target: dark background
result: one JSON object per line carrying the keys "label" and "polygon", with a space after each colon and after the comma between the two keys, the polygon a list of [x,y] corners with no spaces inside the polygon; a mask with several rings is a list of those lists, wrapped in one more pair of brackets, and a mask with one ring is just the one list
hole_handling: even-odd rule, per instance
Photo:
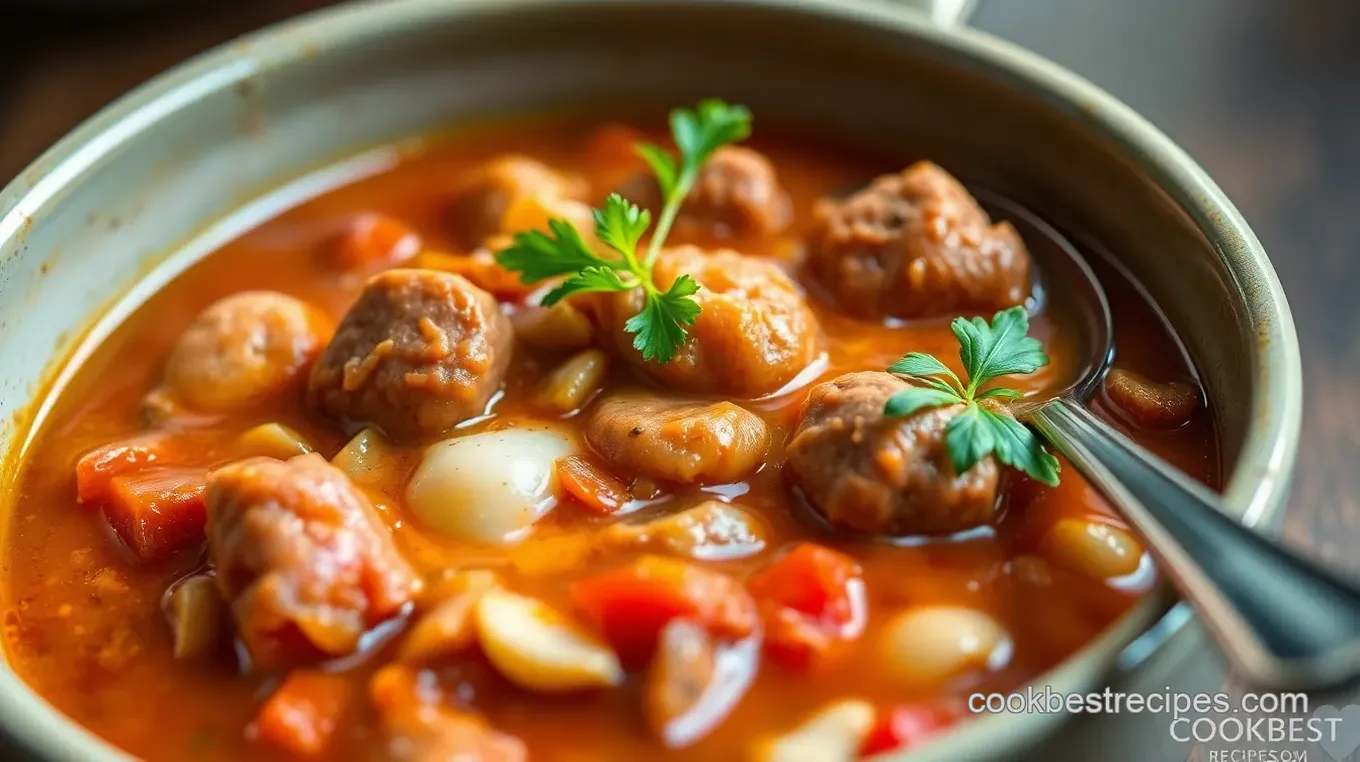
{"label": "dark background", "polygon": [[[1284,528],[1286,538],[1334,564],[1360,575],[1360,406],[1354,387],[1360,383],[1360,192],[1360,0],[980,0],[972,25],[1040,52],[1099,84],[1151,119],[1208,169],[1253,225],[1275,264],[1294,312],[1303,349],[1306,389],[1303,437],[1293,497]],[[0,1],[0,186],[69,128],[127,89],[194,53],[268,22],[331,3],[324,0],[179,0],[171,10],[78,11],[79,0]],[[133,0],[85,0],[91,6],[134,6]]]}

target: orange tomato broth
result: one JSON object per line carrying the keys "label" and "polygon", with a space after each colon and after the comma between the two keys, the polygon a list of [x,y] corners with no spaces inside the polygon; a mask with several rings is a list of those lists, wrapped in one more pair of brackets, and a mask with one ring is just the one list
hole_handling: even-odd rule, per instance
{"label": "orange tomato broth", "polygon": [[[16,673],[62,713],[124,750],[153,760],[287,759],[289,755],[250,739],[247,728],[282,676],[240,673],[234,662],[176,662],[160,601],[170,583],[202,567],[206,556],[197,548],[145,565],[121,546],[100,516],[75,502],[74,465],[83,452],[142,430],[137,404],[157,383],[166,352],[198,312],[221,296],[248,289],[275,289],[315,304],[338,320],[363,283],[326,265],[324,245],[357,211],[386,212],[419,230],[429,248],[457,252],[442,214],[457,177],[504,152],[523,153],[590,180],[596,204],[619,179],[641,168],[624,146],[627,131],[563,121],[425,143],[392,169],[321,195],[239,236],[159,290],[85,360],[46,421],[24,462],[3,555],[4,645]],[[1040,553],[1043,532],[1061,517],[1085,517],[1123,527],[1123,523],[1069,466],[1054,490],[1013,476],[998,525],[963,537],[901,546],[839,540],[801,519],[780,477],[781,448],[805,393],[807,387],[751,405],[774,426],[776,444],[762,469],[740,484],[708,487],[764,517],[771,530],[769,547],[753,559],[700,563],[745,579],[794,540],[806,539],[844,551],[863,567],[869,614],[867,631],[840,658],[808,675],[763,662],[753,686],[728,719],[695,746],[666,750],[648,734],[640,715],[638,674],[619,687],[549,698],[508,684],[478,653],[432,668],[446,691],[485,715],[496,728],[524,739],[534,760],[743,759],[753,738],[786,730],[838,697],[863,697],[885,712],[893,707],[1025,685],[1095,637],[1146,593],[1155,575],[1146,561],[1138,578],[1109,585],[1056,567],[1045,585],[1024,584],[1009,562],[1020,555]],[[512,588],[570,611],[565,589],[573,579],[624,560],[591,555],[585,540],[609,519],[565,502],[521,545],[508,551],[466,546],[437,536],[406,514],[399,498],[418,449],[409,448],[378,497],[399,546],[422,572],[462,566],[498,569]],[[1010,632],[1013,655],[1004,667],[922,690],[896,684],[882,667],[876,637],[890,616],[908,606],[937,603],[965,606],[987,612]],[[743,250],[792,260],[809,225],[814,200],[900,166],[759,125],[749,145],[771,157],[793,202],[794,224],[775,241]],[[956,340],[941,319],[889,326],[851,320],[817,303],[827,356],[819,380],[856,370],[883,368],[909,350],[931,352],[959,371]],[[1115,273],[1101,269],[1115,314],[1118,364],[1161,380],[1194,378],[1153,307]],[[255,424],[278,421],[299,431],[327,458],[343,447],[349,433],[306,412],[300,394],[284,396],[243,414],[200,421],[191,465],[211,467],[235,458],[235,437]],[[381,741],[367,697],[367,680],[399,641],[400,621],[382,628],[367,651],[330,667],[354,683],[355,700],[330,747],[329,759],[372,759]],[[1217,486],[1220,460],[1210,412],[1201,407],[1188,425],[1170,432],[1128,432],[1197,479]],[[461,433],[502,427],[535,415],[524,398],[561,357],[520,349],[493,417]],[[1031,324],[1054,363],[1033,376],[1011,379],[1013,387],[1036,389],[1074,365],[1075,338],[1045,310]],[[641,383],[627,369],[613,368],[606,389]],[[693,502],[693,488],[672,492],[670,499]],[[1101,400],[1095,410],[1124,428]]]}

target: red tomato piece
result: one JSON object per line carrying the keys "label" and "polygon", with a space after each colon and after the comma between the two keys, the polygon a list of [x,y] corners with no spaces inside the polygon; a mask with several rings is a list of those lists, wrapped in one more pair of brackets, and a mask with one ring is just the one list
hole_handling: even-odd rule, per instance
{"label": "red tomato piece", "polygon": [[813,667],[831,651],[835,638],[833,633],[801,612],[767,601],[758,601],[764,629],[764,650],[767,657],[790,669],[807,670]]}
{"label": "red tomato piece", "polygon": [[559,460],[557,466],[558,479],[564,491],[593,512],[606,515],[614,513],[633,499],[628,486],[622,481],[585,456],[572,455]]}
{"label": "red tomato piece", "polygon": [[96,507],[108,498],[111,479],[118,476],[134,473],[153,466],[173,464],[179,456],[169,435],[164,433],[150,433],[110,443],[90,451],[80,458],[76,467],[77,501],[87,506]]}
{"label": "red tomato piece", "polygon": [[797,545],[788,553],[752,578],[747,587],[757,599],[768,600],[806,615],[844,637],[855,637],[863,630],[865,617],[863,583],[858,565],[846,555],[806,541]]}
{"label": "red tomato piece", "polygon": [[890,751],[911,749],[952,726],[957,718],[957,713],[943,707],[919,705],[898,707],[889,712],[880,712],[874,727],[866,737],[861,749],[861,755],[869,756]]}
{"label": "red tomato piece", "polygon": [[572,595],[575,604],[628,665],[640,665],[650,657],[665,625],[674,618],[685,618],[700,624],[716,637],[739,638],[752,634],[758,619],[754,602],[736,579],[677,559],[658,556],[642,556],[629,565],[580,580],[573,586]]}
{"label": "red tomato piece", "polygon": [[107,520],[123,542],[143,560],[158,558],[204,539],[206,519],[205,498],[207,470],[199,468],[156,468],[129,475],[115,477],[111,480],[105,513]]}
{"label": "red tomato piece", "polygon": [[420,252],[421,240],[418,234],[403,222],[386,215],[375,213],[365,213],[356,217],[342,234],[332,241],[329,251],[333,264],[341,269],[360,270],[369,270],[400,263],[410,259]]}
{"label": "red tomato piece", "polygon": [[352,686],[346,678],[310,670],[294,670],[281,687],[266,701],[256,718],[253,728],[254,735],[262,741],[298,756],[318,757],[326,750],[352,698]]}

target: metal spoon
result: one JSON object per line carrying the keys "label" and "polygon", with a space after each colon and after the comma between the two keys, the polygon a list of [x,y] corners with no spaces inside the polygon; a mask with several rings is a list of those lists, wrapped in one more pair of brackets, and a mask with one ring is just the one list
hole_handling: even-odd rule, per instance
{"label": "metal spoon", "polygon": [[1108,299],[1091,268],[1066,238],[1024,210],[982,192],[978,196],[995,216],[1012,221],[1026,241],[1050,296],[1084,312],[1084,344],[1089,362],[1073,376],[1073,382],[1050,398],[1041,395],[1015,409],[1016,417],[1032,426],[1102,493],[1143,537],[1165,573],[1202,618],[1242,678],[1258,686],[1278,690],[1322,690],[1360,681],[1360,588],[1283,545],[1248,528],[1224,513],[1217,495],[1107,425],[1083,404],[1100,387],[1113,359],[1113,327]]}

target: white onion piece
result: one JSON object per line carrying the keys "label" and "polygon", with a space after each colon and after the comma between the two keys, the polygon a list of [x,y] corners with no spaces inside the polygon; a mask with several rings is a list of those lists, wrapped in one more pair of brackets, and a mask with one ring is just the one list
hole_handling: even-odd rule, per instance
{"label": "white onion piece", "polygon": [[511,430],[473,434],[430,445],[407,488],[407,504],[427,526],[453,539],[490,544],[508,544],[523,538],[533,523],[555,507],[557,486],[556,461],[574,451],[572,439],[550,430]]}

